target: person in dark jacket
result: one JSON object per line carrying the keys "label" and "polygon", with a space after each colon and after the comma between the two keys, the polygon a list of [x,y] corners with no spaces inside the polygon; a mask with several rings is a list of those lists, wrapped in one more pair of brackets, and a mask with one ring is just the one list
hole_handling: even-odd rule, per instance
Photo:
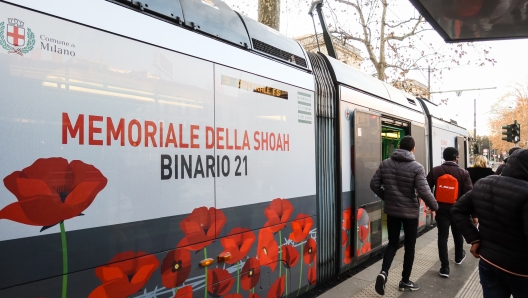
{"label": "person in dark jacket", "polygon": [[476,182],[482,178],[495,174],[492,169],[487,167],[487,159],[485,156],[481,155],[476,155],[475,157],[475,161],[473,167],[470,167],[466,169],[469,173],[472,184],[475,185]]}
{"label": "person in dark jacket", "polygon": [[433,210],[438,210],[438,205],[429,188],[426,180],[423,166],[416,161],[413,154],[415,145],[414,139],[410,136],[405,136],[400,142],[399,148],[393,152],[390,158],[383,161],[371,180],[370,186],[373,192],[385,202],[385,212],[387,216],[387,225],[389,242],[384,257],[381,271],[377,277],[375,288],[378,294],[384,295],[388,272],[399,245],[400,228],[403,224],[405,236],[404,244],[405,250],[402,278],[399,284],[399,291],[414,291],[420,289],[417,285],[409,280],[414,260],[420,205],[417,195]]}
{"label": "person in dark jacket", "polygon": [[[485,156],[481,155],[476,155],[473,167],[468,168],[466,169],[469,173],[471,180],[471,181],[474,186],[476,182],[482,178],[495,174],[492,169],[487,167],[487,159]],[[478,219],[475,214],[471,217],[473,218],[474,225],[478,225]]]}
{"label": "person in dark jacket", "polygon": [[[448,247],[449,227],[451,226],[455,247],[455,263],[460,265],[465,258],[466,254],[463,248],[463,238],[456,225],[452,217],[450,212],[452,204],[438,202],[439,209],[436,213],[436,217],[438,233],[438,248],[439,258],[441,262],[441,267],[438,274],[443,277],[448,278],[450,272],[448,254]],[[473,186],[468,171],[458,166],[459,151],[453,147],[447,147],[443,152],[443,157],[445,161],[442,165],[433,168],[426,177],[432,192],[434,188],[436,196],[436,187],[437,179],[445,174],[453,176],[458,182],[458,199],[467,192],[471,190]]]}
{"label": "person in dark jacket", "polygon": [[[473,244],[470,251],[476,258],[480,258],[479,265],[480,280],[485,298],[520,297],[528,297],[528,150],[522,149],[513,153],[508,160],[504,168],[501,176],[492,175],[480,180],[471,191],[460,198],[453,206],[451,212],[456,223],[467,243]],[[467,217],[473,213],[477,213],[479,220],[479,229],[473,226]]]}
{"label": "person in dark jacket", "polygon": [[[498,167],[495,173],[497,175],[501,175],[503,169],[507,162],[508,158],[507,157],[504,161],[504,163]],[[514,147],[510,149],[508,153],[508,156],[510,156],[516,151],[522,148],[518,147]]]}

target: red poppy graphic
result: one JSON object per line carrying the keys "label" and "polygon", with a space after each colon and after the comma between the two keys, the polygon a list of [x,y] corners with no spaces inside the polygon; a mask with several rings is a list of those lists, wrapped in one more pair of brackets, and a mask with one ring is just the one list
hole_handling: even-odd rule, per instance
{"label": "red poppy graphic", "polygon": [[360,249],[362,249],[362,253],[365,254],[371,250],[371,246],[370,242],[365,242],[367,243],[363,244],[362,248]]}
{"label": "red poppy graphic", "polygon": [[231,264],[235,264],[247,255],[256,239],[255,234],[247,228],[242,228],[238,227],[231,230],[228,237],[222,238],[220,241],[224,248],[224,252],[229,252],[232,258],[225,262]]}
{"label": "red poppy graphic", "polygon": [[193,289],[192,286],[184,286],[186,287],[179,288],[173,298],[192,298]]}
{"label": "red poppy graphic", "polygon": [[220,268],[216,268],[212,270],[208,270],[208,274],[207,279],[208,287],[207,291],[212,294],[218,296],[223,296],[229,292],[234,282],[234,279],[228,271]]}
{"label": "red poppy graphic", "polygon": [[242,271],[240,281],[243,289],[245,290],[249,290],[256,286],[258,283],[260,279],[260,265],[259,261],[255,258],[249,258],[245,263],[243,267],[242,266]]}
{"label": "red poppy graphic", "polygon": [[183,283],[188,277],[190,273],[191,269],[191,254],[188,250],[184,249],[177,249],[169,252],[164,259],[162,263],[161,270],[162,284],[167,288],[173,288],[177,287]]}
{"label": "red poppy graphic", "polygon": [[264,227],[270,227],[274,233],[279,231],[284,228],[290,217],[293,211],[293,206],[288,200],[284,199],[277,198],[271,201],[269,206],[265,208],[264,213],[268,220]]}
{"label": "red poppy graphic", "polygon": [[348,234],[344,231],[346,230],[342,230],[342,237],[341,235],[342,239],[341,238],[342,242],[342,246],[346,246],[346,245],[348,241]]}
{"label": "red poppy graphic", "polygon": [[293,268],[291,267],[295,266],[299,259],[299,254],[296,248],[290,245],[285,245],[282,247],[283,251],[283,260],[288,268]]}
{"label": "red poppy graphic", "polygon": [[270,267],[273,272],[277,266],[278,256],[278,245],[274,238],[274,235],[272,229],[268,227],[269,228],[264,228],[259,231],[257,252],[257,256],[261,266],[266,266]]}
{"label": "red poppy graphic", "polygon": [[308,272],[308,282],[310,285],[314,285],[316,282],[316,268],[314,267],[309,267]]}
{"label": "red poppy graphic", "polygon": [[315,261],[317,249],[316,248],[316,242],[313,238],[309,238],[306,243],[303,250],[303,259],[305,264],[310,264]]}
{"label": "red poppy graphic", "polygon": [[289,240],[290,239],[296,242],[300,242],[304,240],[308,235],[313,225],[313,221],[312,218],[305,214],[298,214],[294,221],[291,222],[292,232],[289,236]]}
{"label": "red poppy graphic", "polygon": [[345,256],[343,262],[346,264],[350,264],[352,262],[352,258],[350,246],[349,246],[345,249],[344,254]]}
{"label": "red poppy graphic", "polygon": [[127,251],[116,255],[108,264],[95,269],[96,276],[102,281],[102,285],[96,288],[89,296],[89,298],[125,298],[141,290],[148,281],[150,277],[159,265],[157,258],[153,255],[147,255],[143,252],[135,253],[131,251]]}
{"label": "red poppy graphic", "polygon": [[181,230],[185,233],[186,236],[177,246],[187,246],[186,249],[195,251],[200,250],[212,243],[216,235],[218,235],[225,224],[227,220],[223,212],[213,207],[208,208],[206,207],[200,207],[193,210],[191,214],[181,221],[180,226]]}
{"label": "red poppy graphic", "polygon": [[276,298],[283,297],[285,290],[285,275],[282,275],[284,276],[278,278],[271,286],[268,292],[267,297],[268,298]]}
{"label": "red poppy graphic", "polygon": [[249,296],[249,298],[260,298],[260,296],[259,295],[254,293],[250,293]]}
{"label": "red poppy graphic", "polygon": [[240,294],[231,294],[224,296],[224,298],[242,298],[244,297]]}
{"label": "red poppy graphic", "polygon": [[346,230],[350,230],[351,226],[351,222],[352,212],[350,207],[343,211],[343,219],[342,228]]}
{"label": "red poppy graphic", "polygon": [[7,189],[16,196],[18,202],[14,202],[0,210],[0,219],[6,219],[28,225],[48,227],[55,225],[65,220],[81,215],[84,210],[88,208],[98,194],[107,185],[107,180],[97,168],[78,160],[74,160],[69,163],[65,158],[38,158],[32,165],[20,171],[16,171],[4,178],[4,183]]}

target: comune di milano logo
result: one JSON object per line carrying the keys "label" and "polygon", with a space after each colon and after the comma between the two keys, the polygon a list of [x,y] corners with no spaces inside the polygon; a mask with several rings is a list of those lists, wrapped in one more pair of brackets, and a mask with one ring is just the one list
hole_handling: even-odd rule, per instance
{"label": "comune di milano logo", "polygon": [[[4,49],[11,53],[17,54],[21,56],[30,52],[33,48],[35,44],[35,40],[34,35],[30,28],[24,28],[24,22],[20,20],[13,18],[9,18],[8,21],[7,28],[5,28],[4,22],[0,22],[0,45]],[[4,31],[5,33],[6,38],[4,38]]]}

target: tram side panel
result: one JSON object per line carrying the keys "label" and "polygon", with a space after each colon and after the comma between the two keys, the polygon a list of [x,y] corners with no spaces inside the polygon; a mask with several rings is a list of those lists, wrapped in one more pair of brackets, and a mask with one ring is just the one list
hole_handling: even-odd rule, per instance
{"label": "tram side panel", "polygon": [[[100,297],[105,293],[110,297],[151,295],[184,297],[191,294],[209,296],[253,292],[260,295],[288,286],[289,293],[315,282],[316,231],[308,223],[316,221],[313,197],[315,193],[313,123],[306,123],[306,105],[314,93],[274,82],[261,82],[262,78],[248,77],[247,81],[292,93],[287,105],[266,110],[266,105],[273,106],[273,90],[253,90],[250,96],[238,98],[241,111],[255,112],[249,117],[221,109],[235,99],[232,86],[222,86],[220,73],[215,77],[212,63],[0,3],[0,21],[6,30],[22,23],[9,20],[14,17],[24,22],[26,44],[18,43],[20,52],[0,51],[0,80],[2,88],[0,119],[4,124],[0,134],[5,141],[1,144],[0,173],[5,185],[0,190],[0,263],[0,297]],[[278,139],[274,151],[256,150],[256,131],[269,133],[282,134],[282,151],[278,151]],[[278,114],[260,114],[258,110],[276,112],[284,107],[287,118],[273,121]],[[215,259],[224,252],[232,253],[221,265]],[[213,265],[202,267],[199,262],[208,258],[215,260]],[[68,45],[51,44],[47,37],[63,41]],[[265,196],[255,197],[255,189],[266,189]],[[243,99],[256,104],[252,110],[242,103]],[[215,91],[224,102],[215,106]],[[280,252],[279,230],[284,241]],[[215,124],[215,108],[221,116]],[[266,98],[258,104],[253,96]],[[268,285],[260,290],[256,284]],[[275,265],[282,258],[282,265]]]}
{"label": "tram side panel", "polygon": [[[216,181],[216,206],[223,211],[227,218],[226,226],[222,229],[220,242],[228,242],[232,234],[240,233],[253,234],[256,238],[252,248],[239,263],[231,263],[225,268],[233,273],[234,279],[241,263],[254,262],[260,266],[260,276],[265,279],[252,278],[259,283],[250,288],[242,282],[240,287],[234,285],[230,293],[242,293],[253,290],[262,297],[273,295],[266,293],[281,290],[293,297],[315,285],[316,271],[315,261],[317,232],[316,225],[315,176],[314,99],[313,92],[223,66],[215,65],[215,119],[217,138],[222,136],[219,131],[229,132],[230,146],[217,147],[217,155],[226,156],[231,160],[242,159],[239,176],[218,177]],[[247,278],[253,265],[244,265],[246,269],[240,271],[241,278]],[[232,172],[238,166],[234,162]]]}

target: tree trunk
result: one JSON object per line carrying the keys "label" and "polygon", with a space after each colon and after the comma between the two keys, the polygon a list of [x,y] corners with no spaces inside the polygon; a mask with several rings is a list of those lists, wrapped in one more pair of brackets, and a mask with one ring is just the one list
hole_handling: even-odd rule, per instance
{"label": "tree trunk", "polygon": [[258,0],[258,20],[259,22],[268,26],[278,31],[279,31],[280,27],[280,0]]}

